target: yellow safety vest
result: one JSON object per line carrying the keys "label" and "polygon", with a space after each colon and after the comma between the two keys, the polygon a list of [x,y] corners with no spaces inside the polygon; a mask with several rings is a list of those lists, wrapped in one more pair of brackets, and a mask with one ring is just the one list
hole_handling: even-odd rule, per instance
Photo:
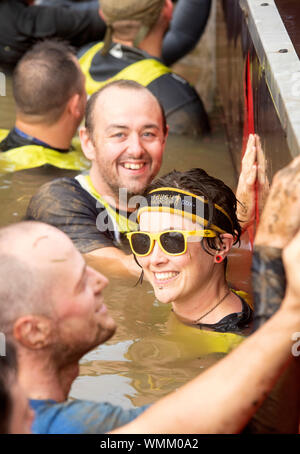
{"label": "yellow safety vest", "polygon": [[231,289],[232,291],[233,292],[239,296],[247,303],[249,307],[253,310],[254,308],[253,302],[251,297],[247,292],[240,290]]}
{"label": "yellow safety vest", "polygon": [[104,206],[113,223],[115,227],[115,232],[124,233],[137,230],[138,228],[138,224],[117,212],[97,191],[94,186],[89,175],[80,174],[74,178],[79,182],[83,189],[84,189],[99,202]]}
{"label": "yellow safety vest", "polygon": [[[126,359],[136,363],[140,363],[142,368],[146,363],[146,367],[153,363],[152,371],[156,369],[159,364],[163,367],[168,367],[171,363],[175,368],[185,363],[190,368],[188,372],[190,379],[198,373],[201,367],[206,369],[236,348],[245,340],[245,337],[234,333],[222,333],[213,331],[201,330],[185,324],[180,321],[171,310],[170,305],[163,305],[160,309],[159,316],[160,323],[165,326],[162,332],[154,332],[137,340],[129,346],[128,350],[124,355]],[[176,388],[186,381],[186,377],[184,373],[180,376],[173,374],[159,374],[150,372],[143,375],[135,374],[133,385],[135,389],[143,395],[154,391],[157,393],[169,391]],[[196,373],[196,366],[198,370]]]}
{"label": "yellow safety vest", "polygon": [[[90,163],[84,156],[81,150],[79,138],[74,138],[72,141],[72,145],[76,150],[64,153],[39,145],[34,144],[17,147],[4,152],[0,152],[0,171],[11,172],[38,167],[48,164],[58,168],[72,170],[85,170],[90,167]],[[0,142],[5,139],[9,132],[10,131],[1,129],[0,132]]]}
{"label": "yellow safety vest", "polygon": [[169,320],[169,326],[170,334],[166,337],[170,340],[181,340],[184,348],[188,343],[188,350],[185,354],[192,357],[197,355],[209,355],[215,353],[219,353],[226,354],[238,346],[246,337],[233,333],[223,333],[212,331],[200,330],[188,325],[183,324],[173,313]]}
{"label": "yellow safety vest", "polygon": [[[188,345],[187,351],[183,354],[192,357],[195,355],[209,355],[215,353],[221,353],[226,354],[239,345],[245,338],[245,336],[239,334],[227,332],[223,333],[219,332],[195,329],[192,325],[187,325],[183,323],[177,318],[173,312],[172,312],[169,319],[169,326],[168,324],[169,332],[165,337],[169,340],[175,340],[179,342],[184,350]],[[234,293],[238,295],[253,309],[253,304],[250,295],[243,291],[231,289]]]}
{"label": "yellow safety vest", "polygon": [[90,74],[90,70],[93,58],[100,51],[104,44],[101,42],[89,48],[86,53],[82,55],[79,61],[82,70],[86,78],[86,91],[89,96],[110,82],[122,79],[133,80],[146,87],[153,81],[164,74],[172,72],[169,68],[162,63],[152,58],[140,60],[128,66],[112,77],[104,81],[97,81],[92,78]]}
{"label": "yellow safety vest", "polygon": [[[184,324],[175,316],[170,307],[161,308],[160,315],[160,320],[165,327],[162,333],[154,333],[150,336],[146,336],[134,342],[129,348],[125,355],[125,359],[142,363],[145,358],[148,358],[156,364],[174,364],[192,360],[198,365],[202,364],[207,367],[219,360],[221,356],[228,354],[245,340],[245,336],[241,336],[234,333],[225,333],[196,329],[194,327]],[[165,376],[159,377],[150,373],[143,382],[138,380],[134,382],[134,386],[139,390],[155,389],[158,391],[166,386],[169,388],[172,382],[176,382],[176,376]]]}

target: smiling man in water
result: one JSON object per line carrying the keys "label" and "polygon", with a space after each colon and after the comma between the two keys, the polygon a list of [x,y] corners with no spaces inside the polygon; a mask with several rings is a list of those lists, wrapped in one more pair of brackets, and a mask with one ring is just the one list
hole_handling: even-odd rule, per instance
{"label": "smiling man in water", "polygon": [[19,380],[36,414],[33,431],[37,433],[102,433],[129,422],[140,413],[143,409],[127,410],[105,403],[78,401],[65,402],[72,383],[79,373],[79,360],[85,353],[108,340],[116,331],[116,323],[109,314],[104,302],[102,293],[108,282],[106,278],[89,267],[66,235],[52,226],[35,222],[24,222],[0,229],[0,305],[1,311],[0,330],[9,339],[16,341],[19,371]]}
{"label": "smiling man in water", "polygon": [[[27,219],[42,221],[55,226],[64,231],[73,241],[81,253],[85,254],[95,268],[102,270],[102,265],[107,273],[108,265],[118,268],[118,273],[123,272],[138,276],[139,268],[134,261],[132,254],[128,255],[122,250],[121,234],[137,228],[132,216],[135,207],[128,207],[126,198],[141,194],[159,171],[168,133],[164,112],[158,101],[150,91],[135,82],[122,80],[107,85],[89,99],[86,112],[85,128],[80,131],[81,146],[85,155],[91,162],[91,168],[88,175],[81,174],[74,178],[60,178],[44,185],[32,199],[27,210]],[[123,192],[121,198],[120,188]]]}
{"label": "smiling man in water", "polygon": [[[299,330],[300,318],[300,287],[296,267],[300,262],[300,232],[284,250],[283,256],[288,283],[287,291],[281,307],[273,317],[231,353],[188,383],[155,403],[149,408],[144,407],[127,410],[109,403],[78,400],[67,400],[72,383],[79,373],[79,361],[84,354],[111,338],[117,328],[104,303],[102,292],[108,282],[106,278],[88,266],[67,236],[54,227],[40,223],[22,222],[0,229],[0,330],[9,339],[13,338],[17,346],[20,384],[25,391],[36,414],[32,431],[43,434],[80,433],[100,434],[115,431],[119,433],[234,433],[242,430],[257,410],[283,372],[293,360],[293,334]],[[275,432],[283,413],[277,406],[267,409],[263,423],[269,413],[271,432]],[[294,433],[298,426],[298,411],[296,411],[296,425],[288,424],[286,433]],[[288,417],[299,408],[299,399],[295,396],[293,408],[288,408]]]}
{"label": "smiling man in water", "polygon": [[[90,174],[81,174],[74,178],[60,178],[44,185],[31,200],[27,212],[26,220],[37,220],[56,226],[69,236],[81,253],[85,255],[90,265],[102,272],[109,274],[140,276],[140,269],[130,252],[129,245],[123,234],[137,229],[134,213],[136,209],[136,203],[141,202],[140,196],[160,170],[168,133],[164,111],[156,97],[146,88],[136,82],[128,80],[121,80],[107,85],[92,96],[87,103],[85,126],[80,132],[81,147],[85,155],[91,162]],[[244,159],[250,162],[250,170],[255,159],[256,151],[255,136],[250,137]],[[238,190],[238,199],[244,201],[242,192],[250,193],[254,191],[255,173],[251,188],[242,183],[243,191]],[[247,216],[239,217],[245,221],[251,216],[251,207],[246,199]],[[243,166],[241,175],[242,181],[247,180],[248,170]]]}

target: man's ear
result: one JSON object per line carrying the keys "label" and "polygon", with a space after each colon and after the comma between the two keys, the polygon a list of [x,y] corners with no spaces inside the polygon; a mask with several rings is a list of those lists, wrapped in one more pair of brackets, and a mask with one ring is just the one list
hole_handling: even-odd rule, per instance
{"label": "man's ear", "polygon": [[174,8],[172,0],[166,0],[162,10],[162,12],[164,16],[167,20],[169,22],[170,22],[173,16],[173,12]]}
{"label": "man's ear", "polygon": [[88,130],[84,127],[81,127],[79,131],[79,136],[82,150],[87,159],[91,161],[95,159],[96,153],[94,145],[92,139],[90,138],[90,134]]}
{"label": "man's ear", "polygon": [[80,123],[84,116],[86,104],[86,99],[82,94],[76,93],[72,95],[67,104],[67,108],[70,113],[74,119],[75,118]]}
{"label": "man's ear", "polygon": [[53,324],[50,318],[44,316],[36,315],[28,315],[20,318],[15,322],[13,330],[13,334],[16,340],[22,345],[32,350],[38,350],[47,347],[51,344],[52,340]]}

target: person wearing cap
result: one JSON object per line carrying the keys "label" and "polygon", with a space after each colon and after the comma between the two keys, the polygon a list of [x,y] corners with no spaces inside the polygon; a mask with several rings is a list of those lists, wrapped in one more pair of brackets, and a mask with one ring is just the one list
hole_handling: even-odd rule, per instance
{"label": "person wearing cap", "polygon": [[110,81],[120,79],[129,79],[137,81],[148,88],[160,101],[165,111],[171,133],[201,135],[210,132],[209,120],[202,102],[197,92],[187,81],[175,74],[162,61],[162,47],[163,39],[169,27],[172,17],[173,5],[171,0],[125,0],[121,2],[117,0],[102,0],[100,13],[107,24],[107,28],[104,41],[93,45],[79,53],[79,61],[86,78],[86,89],[89,96]]}
{"label": "person wearing cap", "polygon": [[89,168],[89,163],[82,153],[79,142],[74,136],[84,116],[87,96],[85,92],[83,75],[73,50],[67,43],[56,40],[45,40],[32,46],[19,61],[13,73],[13,91],[16,107],[16,119],[14,127],[10,130],[0,129],[0,170],[5,171],[15,171],[49,165],[60,168],[78,171]]}
{"label": "person wearing cap", "polygon": [[127,234],[134,255],[147,279],[152,285],[157,299],[164,304],[171,303],[174,316],[187,325],[201,329],[222,332],[246,333],[252,319],[251,301],[246,293],[232,289],[226,279],[227,258],[232,246],[240,241],[241,229],[237,216],[237,200],[231,189],[220,180],[210,176],[203,169],[195,168],[184,172],[173,171],[157,179],[146,189],[144,202],[138,210],[137,215],[139,230]]}
{"label": "person wearing cap", "polygon": [[[162,62],[168,66],[173,64],[193,49],[196,45],[204,31],[205,27],[207,23],[211,8],[211,0],[177,0],[174,12],[170,26],[163,39],[162,48]],[[99,9],[99,0],[86,0],[82,1],[74,0],[36,0],[35,4],[51,6],[62,6],[78,10],[92,9],[96,15]]]}

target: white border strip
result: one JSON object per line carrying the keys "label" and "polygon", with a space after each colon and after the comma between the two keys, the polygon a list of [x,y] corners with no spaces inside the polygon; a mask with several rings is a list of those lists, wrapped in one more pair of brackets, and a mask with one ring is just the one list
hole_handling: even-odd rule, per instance
{"label": "white border strip", "polygon": [[283,129],[286,133],[287,141],[291,153],[294,157],[300,154],[300,61],[297,55],[275,4],[274,0],[239,0],[242,8],[255,49],[261,65],[268,88]]}

